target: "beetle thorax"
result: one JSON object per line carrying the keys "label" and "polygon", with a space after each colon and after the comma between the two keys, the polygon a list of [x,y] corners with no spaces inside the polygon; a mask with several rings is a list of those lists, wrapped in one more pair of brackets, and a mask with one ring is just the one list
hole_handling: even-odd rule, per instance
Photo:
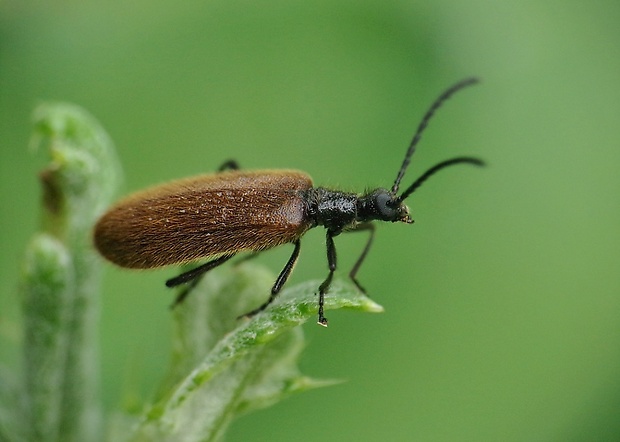
{"label": "beetle thorax", "polygon": [[357,203],[358,197],[356,194],[339,191],[335,191],[319,187],[307,190],[306,199],[308,206],[308,215],[313,221],[314,225],[321,225],[334,232],[339,232],[346,228],[355,224],[357,219]]}

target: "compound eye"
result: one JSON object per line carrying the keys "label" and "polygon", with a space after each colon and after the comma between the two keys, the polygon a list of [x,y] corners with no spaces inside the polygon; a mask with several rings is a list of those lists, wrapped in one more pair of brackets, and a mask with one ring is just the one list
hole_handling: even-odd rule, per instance
{"label": "compound eye", "polygon": [[383,220],[390,221],[397,219],[398,212],[397,207],[394,207],[394,202],[391,194],[385,191],[375,194],[375,204],[378,212]]}

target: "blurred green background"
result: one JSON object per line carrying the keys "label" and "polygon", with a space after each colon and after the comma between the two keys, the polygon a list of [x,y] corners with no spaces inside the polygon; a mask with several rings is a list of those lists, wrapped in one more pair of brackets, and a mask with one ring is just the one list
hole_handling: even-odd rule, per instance
{"label": "blurred green background", "polygon": [[[31,110],[43,99],[75,102],[95,114],[114,139],[126,173],[122,194],[162,181],[210,171],[230,157],[246,168],[297,168],[311,173],[316,183],[355,191],[392,184],[413,131],[430,102],[453,81],[478,74],[484,82],[457,95],[435,117],[419,148],[404,184],[435,162],[456,155],[479,155],[490,163],[486,170],[457,167],[435,177],[409,200],[416,225],[380,225],[374,247],[358,276],[371,296],[387,309],[381,316],[332,311],[328,330],[307,323],[308,347],[301,365],[312,376],[348,379],[344,384],[304,394],[234,422],[228,440],[587,441],[620,440],[620,83],[620,4],[617,0],[585,2],[573,0],[484,1],[327,0],[287,1],[5,1],[0,4],[0,236],[0,361],[18,371],[20,319],[16,286],[23,247],[37,227],[39,191],[36,173],[47,158],[28,151]],[[107,411],[148,398],[167,367],[171,317],[167,308],[172,296],[162,283],[175,269],[136,273],[107,266],[101,326],[103,394]],[[326,276],[324,232],[316,228],[303,239],[300,261],[290,283]],[[340,277],[344,278],[365,242],[364,234],[337,237]],[[277,273],[291,252],[288,246],[258,258]]]}

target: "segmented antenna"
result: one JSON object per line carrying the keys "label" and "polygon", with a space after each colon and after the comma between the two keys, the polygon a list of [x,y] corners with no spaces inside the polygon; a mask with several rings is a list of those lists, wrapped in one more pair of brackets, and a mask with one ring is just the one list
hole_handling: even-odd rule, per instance
{"label": "segmented antenna", "polygon": [[[394,195],[398,192],[400,182],[404,175],[410,163],[413,154],[424,130],[437,109],[449,98],[456,92],[468,86],[478,83],[479,79],[472,77],[460,81],[449,88],[438,97],[428,110],[422,119],[406,153],[405,157],[391,190]],[[405,193],[409,195],[421,184],[420,179],[430,172],[430,170],[417,180],[418,184],[415,188],[412,184]],[[425,177],[423,181],[438,170],[454,163],[450,163],[439,168]],[[407,197],[402,196],[398,199],[403,200]],[[409,191],[412,187],[414,189]]]}
{"label": "segmented antenna", "polygon": [[396,201],[399,203],[403,201],[425,182],[430,177],[440,170],[453,165],[467,163],[478,166],[484,166],[485,164],[482,160],[474,157],[457,157],[452,159],[446,160],[439,163],[429,169],[425,172],[410,186],[404,191],[402,195],[398,197]]}

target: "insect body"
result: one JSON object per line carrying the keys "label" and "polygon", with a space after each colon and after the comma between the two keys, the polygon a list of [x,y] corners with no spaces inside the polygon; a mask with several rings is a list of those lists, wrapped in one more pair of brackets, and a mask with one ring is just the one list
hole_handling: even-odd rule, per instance
{"label": "insect body", "polygon": [[[318,226],[325,227],[329,273],[319,288],[318,324],[328,325],[323,311],[324,295],[328,291],[337,264],[334,237],[343,232],[368,230],[370,234],[365,247],[350,273],[350,277],[360,290],[364,291],[355,277],[371,246],[374,235],[373,220],[382,221],[412,223],[408,208],[404,202],[426,179],[445,167],[463,163],[482,165],[482,160],[470,157],[459,157],[444,161],[430,168],[398,196],[399,185],[422,133],[435,110],[455,92],[478,81],[472,78],[461,81],[444,92],[428,110],[411,142],[400,170],[391,189],[376,189],[361,195],[313,186],[311,178],[303,172],[291,170],[228,171],[170,182],[129,196],[110,209],[96,224],[94,238],[96,247],[105,258],[122,267],[144,269],[191,262],[207,258],[211,260],[166,282],[169,287],[195,281],[207,271],[225,262],[240,252],[257,252],[288,243],[295,245],[292,254],[273,285],[270,298],[261,306],[246,315],[252,315],[263,310],[272,302],[287,280],[298,258],[301,238],[308,229]],[[236,169],[236,163],[228,162],[222,168]],[[174,303],[179,304],[189,291],[184,291]]]}

